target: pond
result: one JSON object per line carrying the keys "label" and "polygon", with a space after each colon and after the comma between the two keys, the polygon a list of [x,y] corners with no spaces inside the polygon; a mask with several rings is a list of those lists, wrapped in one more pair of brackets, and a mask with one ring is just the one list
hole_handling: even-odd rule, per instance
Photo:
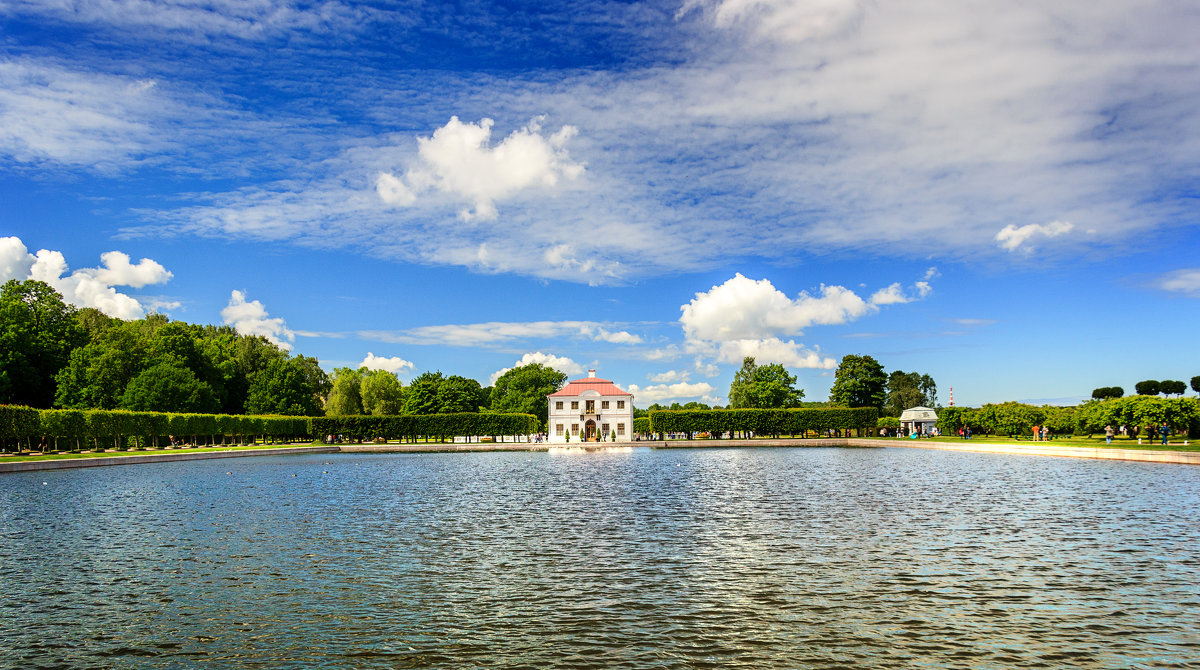
{"label": "pond", "polygon": [[789,448],[638,450],[624,452],[329,455],[247,458],[0,475],[0,668],[403,668],[418,667],[833,668],[1200,667],[1200,467],[901,449]]}

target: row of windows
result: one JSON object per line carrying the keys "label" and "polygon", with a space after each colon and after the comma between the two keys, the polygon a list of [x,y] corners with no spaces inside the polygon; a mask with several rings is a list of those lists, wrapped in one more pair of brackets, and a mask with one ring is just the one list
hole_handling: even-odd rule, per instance
{"label": "row of windows", "polygon": [[[555,408],[557,410],[562,410],[564,407],[564,401],[556,401]],[[579,410],[579,401],[571,401],[571,410]],[[610,401],[601,401],[601,409],[610,409]],[[625,401],[621,400],[617,400],[617,409],[625,409]]]}
{"label": "row of windows", "polygon": [[[618,436],[625,435],[625,423],[618,423],[616,426],[616,432]],[[556,424],[555,433],[558,437],[564,435],[564,424]],[[573,423],[571,426],[571,431],[573,435],[578,435],[580,431],[579,423]],[[604,423],[601,428],[601,432],[607,435],[610,431],[610,424]]]}

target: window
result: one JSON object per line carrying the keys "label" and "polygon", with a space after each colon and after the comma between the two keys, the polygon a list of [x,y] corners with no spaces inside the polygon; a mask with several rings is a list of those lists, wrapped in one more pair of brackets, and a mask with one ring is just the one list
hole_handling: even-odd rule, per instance
{"label": "window", "polygon": [[562,436],[564,433],[564,425],[562,424],[556,424],[556,433],[554,433],[558,436]]}
{"label": "window", "polygon": [[625,435],[625,424],[623,423],[618,423],[617,426],[617,434],[620,435]]}
{"label": "window", "polygon": [[602,425],[602,433],[606,436],[610,433],[610,429],[609,424],[605,423],[603,424]]}
{"label": "window", "polygon": [[624,409],[625,407],[625,401],[621,400],[622,401],[617,401],[617,409]]}
{"label": "window", "polygon": [[555,405],[555,409],[558,410],[562,410],[564,406],[564,405],[563,401],[556,401]]}
{"label": "window", "polygon": [[602,401],[602,409],[609,409],[609,401]]}
{"label": "window", "polygon": [[579,433],[579,424],[573,422],[571,430],[572,434],[578,435]]}
{"label": "window", "polygon": [[572,401],[571,404],[571,408],[572,410],[576,410],[580,407],[578,401]]}

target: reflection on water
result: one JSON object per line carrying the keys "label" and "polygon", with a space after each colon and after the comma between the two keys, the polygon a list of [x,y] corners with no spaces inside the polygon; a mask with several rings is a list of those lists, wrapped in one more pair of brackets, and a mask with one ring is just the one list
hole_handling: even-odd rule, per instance
{"label": "reflection on water", "polygon": [[209,461],[0,475],[0,666],[15,668],[375,668],[444,667],[835,668],[1200,667],[1200,521],[1200,468],[897,449],[820,449],[810,448],[399,455],[327,455]]}

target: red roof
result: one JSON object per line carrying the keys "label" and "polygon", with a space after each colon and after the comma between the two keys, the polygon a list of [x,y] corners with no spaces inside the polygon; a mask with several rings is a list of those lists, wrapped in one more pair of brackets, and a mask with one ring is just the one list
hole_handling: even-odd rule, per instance
{"label": "red roof", "polygon": [[571,381],[562,389],[547,397],[562,396],[580,396],[584,391],[593,390],[604,396],[632,396],[632,394],[622,390],[609,380],[593,377],[589,377]]}

